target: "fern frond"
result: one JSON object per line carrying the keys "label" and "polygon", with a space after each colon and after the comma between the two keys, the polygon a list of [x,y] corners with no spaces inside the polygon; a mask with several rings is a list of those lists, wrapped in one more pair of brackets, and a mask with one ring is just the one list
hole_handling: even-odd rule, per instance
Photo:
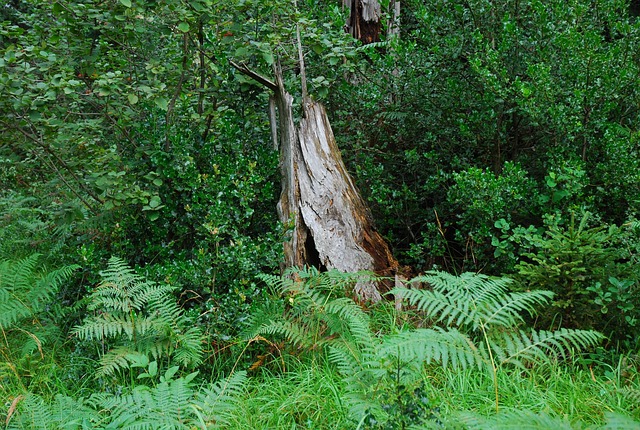
{"label": "fern frond", "polygon": [[454,325],[458,327],[468,327],[473,330],[492,325],[498,325],[510,327],[523,320],[519,313],[523,311],[533,313],[535,305],[546,303],[553,293],[540,291],[523,293],[508,293],[508,287],[512,280],[505,278],[495,278],[469,272],[456,276],[446,273],[432,271],[409,282],[425,283],[431,286],[433,290],[422,290],[402,288],[397,288],[391,291],[406,299],[429,317],[449,325]]}
{"label": "fern frond", "polygon": [[247,377],[246,372],[237,372],[227,378],[212,384],[200,391],[196,396],[193,405],[200,422],[204,422],[207,428],[223,427],[228,424],[227,417],[238,407],[241,396],[244,393],[247,381]]}
{"label": "fern frond", "polygon": [[265,336],[280,336],[292,343],[294,346],[301,347],[307,347],[312,345],[312,340],[307,329],[304,325],[295,322],[293,321],[286,320],[282,321],[271,321],[260,326],[256,333]]}
{"label": "fern frond", "polygon": [[40,312],[56,291],[64,280],[68,279],[79,266],[71,265],[39,275],[35,273],[40,255],[34,254],[16,262],[5,260],[0,262],[0,329],[6,329],[20,320]]}
{"label": "fern frond", "polygon": [[415,306],[426,314],[426,316],[434,319],[439,322],[444,321],[446,325],[454,324],[458,326],[469,325],[477,325],[478,321],[477,316],[472,307],[472,302],[465,300],[461,301],[438,291],[421,290],[402,288],[396,288],[390,291],[392,294],[397,295],[407,300],[409,304]]}
{"label": "fern frond", "polygon": [[618,413],[606,412],[605,414],[606,422],[602,429],[603,430],[636,430],[640,428],[640,422],[633,419],[633,418]]}
{"label": "fern frond", "polygon": [[45,430],[55,428],[84,429],[88,430],[96,427],[95,424],[99,419],[99,414],[85,403],[83,399],[75,399],[61,395],[57,395],[51,404],[47,404],[40,396],[30,393],[29,392],[20,402],[16,411],[10,418],[6,427],[7,430],[28,429],[33,430],[40,429]]}
{"label": "fern frond", "polygon": [[394,357],[405,363],[416,361],[423,363],[437,362],[446,367],[460,368],[475,367],[483,369],[487,362],[487,357],[483,350],[478,348],[471,339],[462,333],[454,329],[445,330],[438,328],[434,329],[419,329],[401,333],[387,337],[383,342],[380,348],[380,354]]}
{"label": "fern frond", "polygon": [[87,318],[82,325],[72,331],[82,339],[113,340],[118,347],[106,354],[101,360],[102,367],[98,375],[110,374],[131,364],[127,354],[134,352],[155,358],[171,357],[184,366],[194,366],[202,361],[202,331],[198,328],[191,326],[192,322],[185,315],[172,295],[173,287],[146,281],[138,275],[121,260],[114,257],[109,260],[108,269],[102,272],[103,280],[91,295],[88,308],[98,311],[97,315]]}
{"label": "fern frond", "polygon": [[567,430],[576,430],[582,428],[578,423],[576,427],[570,422],[565,419],[551,416],[545,413],[537,413],[527,410],[514,410],[502,412],[490,418],[485,418],[473,413],[469,412],[461,414],[459,418],[462,424],[465,424],[467,428],[474,430],[495,430],[520,428],[524,428],[532,430],[546,430],[550,429]]}
{"label": "fern frond", "polygon": [[362,345],[368,345],[373,342],[369,318],[359,305],[349,298],[339,298],[327,303],[324,309],[327,315],[335,315],[341,324],[331,327],[332,334],[344,335],[348,334],[352,337],[354,341]]}
{"label": "fern frond", "polygon": [[339,372],[343,375],[348,376],[352,376],[361,371],[363,364],[363,356],[362,351],[358,348],[354,348],[348,344],[332,343],[328,349],[328,359],[337,366]]}
{"label": "fern frond", "polygon": [[284,311],[284,303],[280,300],[267,300],[254,310],[247,318],[246,326],[242,331],[240,337],[245,340],[248,340],[253,338],[259,334],[261,326],[265,324],[265,322],[282,319]]}
{"label": "fern frond", "polygon": [[624,386],[616,391],[628,402],[633,405],[640,405],[640,388],[637,388],[629,386]]}
{"label": "fern frond", "polygon": [[140,360],[139,357],[141,354],[131,348],[124,346],[120,346],[110,350],[99,359],[100,366],[95,375],[96,378],[113,375],[118,371],[129,368],[131,363],[134,363]]}
{"label": "fern frond", "polygon": [[569,353],[575,350],[581,350],[598,345],[604,337],[599,333],[594,331],[563,329],[552,332],[542,330],[527,332],[522,330],[514,333],[504,333],[499,337],[495,336],[490,339],[490,343],[500,365],[511,364],[521,367],[527,362],[532,363],[548,362],[549,357],[566,358]]}
{"label": "fern frond", "polygon": [[543,305],[549,302],[552,298],[554,294],[549,291],[529,291],[527,292],[514,292],[506,294],[502,297],[496,298],[487,304],[486,308],[482,309],[482,322],[485,327],[489,327],[495,325],[503,327],[511,327],[523,320],[519,313],[524,312],[528,312],[531,317],[536,313],[535,307],[539,305]]}
{"label": "fern frond", "polygon": [[174,358],[177,362],[186,367],[194,367],[201,363],[203,355],[202,340],[203,334],[201,329],[197,327],[191,327],[184,332],[176,335],[176,343],[174,355]]}

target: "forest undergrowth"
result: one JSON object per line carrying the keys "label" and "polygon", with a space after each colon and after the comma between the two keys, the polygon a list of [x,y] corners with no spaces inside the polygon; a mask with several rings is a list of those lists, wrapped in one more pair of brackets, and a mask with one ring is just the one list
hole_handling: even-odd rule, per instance
{"label": "forest undergrowth", "polygon": [[195,322],[176,305],[170,287],[145,280],[116,258],[111,260],[94,292],[85,299],[89,315],[65,335],[55,322],[55,311],[43,300],[53,295],[78,267],[67,267],[54,271],[39,271],[36,256],[15,262],[5,261],[1,266],[3,346],[0,386],[4,400],[4,422],[7,429],[56,428],[318,428],[334,429],[461,428],[515,428],[519,423],[534,428],[637,428],[640,410],[639,358],[632,354],[613,354],[602,350],[603,336],[595,331],[571,329],[539,330],[531,325],[537,308],[548,303],[554,293],[543,291],[510,291],[511,280],[469,273],[458,276],[431,271],[407,285],[425,284],[429,289],[396,288],[391,293],[404,297],[404,307],[398,310],[396,302],[383,302],[367,310],[348,297],[348,293],[365,274],[321,273],[314,269],[292,272],[282,277],[267,275],[262,277],[273,295],[254,310],[236,339],[217,349],[210,334],[193,326]]}
{"label": "forest undergrowth", "polygon": [[[404,429],[439,428],[640,429],[640,8],[637,0],[480,0],[380,1],[380,21],[359,41],[345,2],[289,0],[5,0],[0,8],[0,425],[8,429]],[[383,279],[395,288],[379,303],[361,303],[352,292],[357,281],[373,281],[373,273],[346,274],[306,267],[286,272],[282,245],[290,242],[294,220],[278,218],[283,158],[289,149],[272,145],[286,130],[275,130],[271,109],[275,73],[292,100],[293,127],[304,96],[325,105],[342,159],[376,228],[407,278]]]}

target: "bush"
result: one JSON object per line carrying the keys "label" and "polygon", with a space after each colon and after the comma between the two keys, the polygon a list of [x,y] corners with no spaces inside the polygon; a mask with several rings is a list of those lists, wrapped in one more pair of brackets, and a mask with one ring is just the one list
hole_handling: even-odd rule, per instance
{"label": "bush", "polygon": [[573,212],[567,219],[557,215],[546,217],[544,229],[515,227],[508,235],[509,226],[505,221],[500,224],[504,228],[503,241],[496,240],[498,254],[508,250],[518,262],[515,267],[517,278],[525,289],[535,288],[553,291],[555,295],[552,306],[542,313],[539,324],[565,326],[602,331],[614,341],[636,339],[640,314],[640,271],[638,267],[638,231],[631,222],[621,227],[602,225],[592,226],[593,216],[586,211],[578,221]]}

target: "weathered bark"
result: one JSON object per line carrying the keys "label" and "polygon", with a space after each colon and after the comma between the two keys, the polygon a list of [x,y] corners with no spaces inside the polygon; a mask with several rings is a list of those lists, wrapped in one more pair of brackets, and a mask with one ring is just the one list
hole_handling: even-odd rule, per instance
{"label": "weathered bark", "polygon": [[366,44],[380,41],[381,27],[381,7],[378,0],[343,0],[343,4],[351,11],[346,26],[346,30],[355,38]]}
{"label": "weathered bark", "polygon": [[388,26],[387,35],[390,37],[399,37],[400,33],[400,13],[401,9],[400,4],[400,0],[391,0],[390,7],[390,14],[392,17],[391,21]]}
{"label": "weathered bark", "polygon": [[[366,270],[373,271],[381,275],[389,276],[397,271],[398,265],[385,241],[375,230],[366,205],[357,190],[343,162],[324,108],[321,104],[307,100],[303,107],[303,116],[299,128],[300,162],[295,171],[300,197],[297,208],[302,215],[302,222],[307,232],[305,250],[316,253],[319,266],[347,272]],[[379,290],[385,286],[362,282],[355,286],[357,295],[366,300],[377,301],[381,299]]]}
{"label": "weathered bark", "polygon": [[[274,68],[276,78],[274,82],[250,71],[243,65],[232,64],[235,68],[273,90],[275,105],[277,109],[277,137],[280,154],[281,181],[282,191],[277,207],[279,218],[284,225],[291,226],[290,235],[284,245],[285,267],[315,266],[322,270],[335,269],[346,272],[371,271],[390,278],[398,272],[398,264],[385,241],[375,229],[366,204],[359,194],[342,160],[324,106],[307,98],[303,101],[302,118],[296,128],[292,109],[293,98],[284,87],[281,70],[277,62]],[[393,281],[385,282],[362,281],[355,286],[355,293],[362,300],[379,301],[382,293],[393,286]],[[270,115],[270,120],[275,121],[274,115]]]}

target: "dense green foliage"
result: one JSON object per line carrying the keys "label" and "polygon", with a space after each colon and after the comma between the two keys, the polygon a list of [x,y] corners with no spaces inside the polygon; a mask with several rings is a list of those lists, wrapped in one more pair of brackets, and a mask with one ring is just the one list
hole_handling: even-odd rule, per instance
{"label": "dense green foliage", "polygon": [[[230,0],[7,0],[0,11],[0,420],[9,428],[461,428],[506,428],[522,422],[537,428],[633,428],[640,417],[640,60],[640,20],[637,0],[402,1],[400,35],[364,47],[343,31],[346,15],[340,1]],[[279,275],[289,225],[278,222],[279,162],[268,121],[268,92],[229,65],[230,59],[270,78],[274,62],[279,61],[296,111],[301,101],[296,29],[300,30],[310,95],[325,102],[344,160],[400,262],[422,275],[393,290],[387,302],[370,307],[351,298],[354,283],[372,274],[344,274],[307,268]],[[384,30],[389,26],[388,1],[382,1]]]}

